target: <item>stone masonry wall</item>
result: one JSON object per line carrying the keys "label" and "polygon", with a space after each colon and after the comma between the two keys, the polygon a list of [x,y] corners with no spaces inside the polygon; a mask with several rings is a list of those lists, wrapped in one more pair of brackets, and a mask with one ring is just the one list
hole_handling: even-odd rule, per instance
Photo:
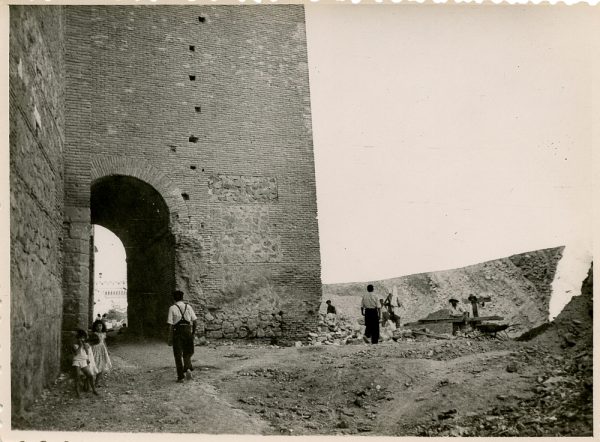
{"label": "stone masonry wall", "polygon": [[[321,295],[320,266],[304,13],[301,5],[257,6],[89,6],[67,7],[67,63],[68,81],[67,112],[71,117],[67,126],[66,205],[85,210],[92,180],[111,174],[157,177],[162,195],[170,211],[170,230],[174,239],[175,281],[199,313],[201,331],[211,338],[280,337],[287,339],[303,338],[316,326],[317,310]],[[67,283],[66,296],[76,299],[87,291],[86,282],[76,283],[80,272],[75,272],[75,280]],[[72,260],[84,274],[88,264],[82,255]],[[85,213],[81,211],[80,221],[85,224]],[[102,171],[89,165],[102,164]]]}
{"label": "stone masonry wall", "polygon": [[60,342],[63,297],[62,290],[63,163],[64,133],[64,93],[63,38],[64,16],[62,7],[32,7],[10,6],[9,110],[10,126],[10,172],[11,316],[11,392],[13,413],[21,413],[41,391],[43,387],[58,375],[61,349]]}

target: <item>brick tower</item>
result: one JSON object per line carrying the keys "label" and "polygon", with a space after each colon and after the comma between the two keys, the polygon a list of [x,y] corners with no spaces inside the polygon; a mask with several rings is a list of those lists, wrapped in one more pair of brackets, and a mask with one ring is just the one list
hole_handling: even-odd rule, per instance
{"label": "brick tower", "polygon": [[[40,264],[40,271],[49,277],[45,289],[52,316],[44,334],[34,323],[24,328],[13,325],[13,346],[33,346],[35,339],[51,339],[53,347],[77,328],[88,328],[93,300],[91,224],[101,224],[121,238],[127,254],[128,325],[132,333],[144,336],[163,335],[172,289],[182,289],[199,315],[200,333],[211,339],[226,338],[302,339],[315,327],[321,294],[320,262],[304,10],[300,5],[256,6],[181,6],[57,6],[11,7],[11,195],[17,207],[11,210],[11,224],[33,231],[37,226],[24,223],[38,210],[53,255]],[[22,231],[11,226],[13,324],[47,307],[26,295],[32,287],[27,277],[16,273],[30,252],[15,248]],[[41,356],[50,367],[34,374],[32,379],[13,379],[13,388],[21,398],[25,388],[34,391],[56,371],[57,357],[52,352]],[[27,169],[26,159],[45,167],[39,195],[26,190],[36,186]],[[21,149],[25,142],[31,147],[28,153]],[[33,195],[38,203],[25,201]]]}

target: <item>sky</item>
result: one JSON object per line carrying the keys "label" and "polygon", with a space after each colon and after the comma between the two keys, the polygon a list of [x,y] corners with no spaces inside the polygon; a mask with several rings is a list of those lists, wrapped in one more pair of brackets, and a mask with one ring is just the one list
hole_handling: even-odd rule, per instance
{"label": "sky", "polygon": [[592,72],[590,36],[594,28],[588,9],[501,7],[371,6],[351,7],[308,5],[306,15],[323,283],[374,280],[422,272],[454,268],[537,249],[567,245],[565,255],[571,262],[561,279],[580,286],[591,259],[592,126],[591,121]]}
{"label": "sky", "polygon": [[551,309],[557,313],[568,300],[567,294],[578,291],[591,261],[592,173],[592,73],[591,55],[598,52],[587,39],[594,29],[589,11],[585,7],[555,8],[378,5],[353,7],[333,5],[306,5],[306,21],[323,283],[378,280],[415,273],[455,268],[533,250],[566,245],[565,256],[559,267],[554,291],[563,295],[553,298]]}
{"label": "sky", "polygon": [[107,281],[127,281],[126,259],[126,255],[124,247],[120,239],[111,231],[99,225],[94,225],[93,230],[95,253],[94,260],[94,281],[101,279]]}

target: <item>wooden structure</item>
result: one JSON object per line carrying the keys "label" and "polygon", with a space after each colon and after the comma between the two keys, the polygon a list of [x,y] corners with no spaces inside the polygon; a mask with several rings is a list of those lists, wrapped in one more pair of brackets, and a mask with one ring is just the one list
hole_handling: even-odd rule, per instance
{"label": "wooden structure", "polygon": [[504,320],[504,318],[500,316],[490,316],[472,317],[452,316],[447,317],[439,318],[433,318],[429,319],[427,318],[421,319],[415,322],[405,323],[404,326],[414,327],[415,326],[424,325],[432,323],[467,323],[469,324],[474,323],[478,323],[484,321]]}

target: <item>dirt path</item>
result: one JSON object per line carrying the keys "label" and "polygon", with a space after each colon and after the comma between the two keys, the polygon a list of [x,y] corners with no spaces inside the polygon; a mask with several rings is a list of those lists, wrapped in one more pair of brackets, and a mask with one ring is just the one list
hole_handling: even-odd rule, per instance
{"label": "dirt path", "polygon": [[171,349],[163,343],[152,342],[141,345],[133,343],[121,344],[111,347],[111,356],[115,368],[106,378],[103,386],[99,388],[100,396],[96,397],[85,392],[80,400],[73,397],[71,382],[68,378],[61,378],[55,387],[46,392],[23,420],[15,422],[19,428],[77,431],[123,431],[230,434],[260,434],[267,431],[268,424],[261,419],[234,407],[221,397],[211,383],[205,381],[221,368],[205,363],[195,362],[197,377],[183,385],[175,382],[175,373]]}
{"label": "dirt path", "polygon": [[[25,417],[14,420],[12,428],[41,430],[236,434],[358,434],[397,435],[414,434],[415,427],[433,425],[445,419],[483,415],[496,405],[518,408],[521,402],[531,397],[538,377],[544,370],[545,361],[539,355],[539,350],[517,342],[490,341],[476,344],[464,341],[448,343],[426,340],[421,342],[387,342],[377,346],[358,345],[285,348],[242,344],[196,347],[194,380],[181,384],[175,383],[175,372],[171,349],[161,342],[132,343],[118,342],[108,347],[115,367],[106,379],[99,398],[85,392],[81,399],[74,399],[70,379],[62,378],[37,401]],[[516,371],[507,371],[507,365],[519,362]]]}

